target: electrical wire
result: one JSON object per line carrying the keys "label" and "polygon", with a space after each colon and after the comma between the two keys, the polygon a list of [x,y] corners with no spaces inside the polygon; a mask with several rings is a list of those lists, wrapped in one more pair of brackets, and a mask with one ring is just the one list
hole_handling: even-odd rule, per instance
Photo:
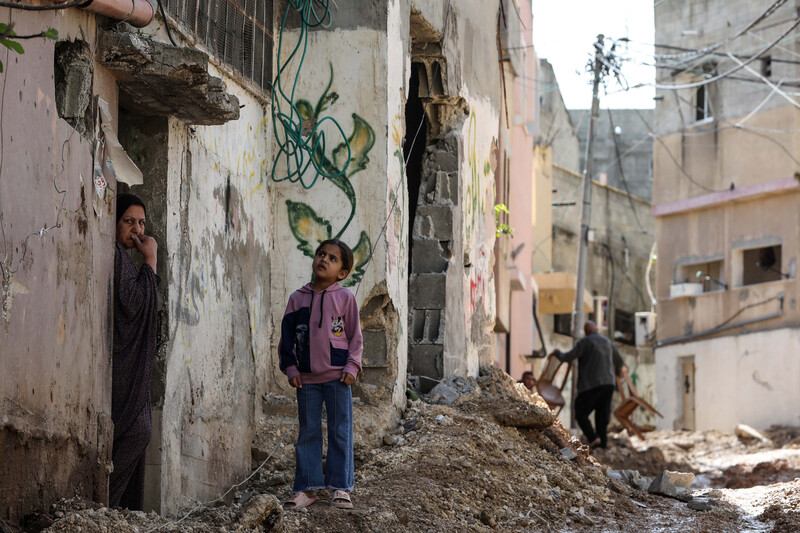
{"label": "electrical wire", "polygon": [[93,0],[74,0],[65,4],[47,5],[37,5],[23,4],[5,1],[0,1],[0,7],[6,7],[14,9],[29,11],[45,11],[60,10],[78,6],[79,8],[83,5],[88,5]]}
{"label": "electrical wire", "polygon": [[[307,52],[309,28],[326,27],[331,25],[332,17],[329,6],[329,0],[289,0],[281,23],[277,57],[281,59],[286,25],[290,13],[293,8],[300,16],[301,26],[297,43],[280,68],[274,80],[271,84],[273,129],[278,146],[271,170],[271,178],[273,182],[289,181],[293,183],[299,182],[306,190],[311,189],[320,177],[331,179],[345,176],[351,161],[352,153],[349,141],[340,124],[330,116],[309,118],[305,119],[295,103],[295,93]],[[325,156],[327,144],[325,131],[320,128],[330,122],[340,136],[347,152],[344,168],[338,169],[327,163]],[[301,50],[300,58],[289,94],[283,91],[282,76],[294,58]],[[276,177],[278,162],[285,159],[287,173],[285,177]],[[313,128],[304,134],[304,122],[313,121]],[[313,178],[309,180],[303,178],[313,166]],[[329,90],[333,82],[332,75],[323,95]],[[316,113],[322,112],[319,105]]]}
{"label": "electrical wire", "polygon": [[[425,121],[429,99],[426,99],[420,121],[411,143],[407,156],[404,161],[403,167],[403,171],[399,180],[393,191],[393,201],[386,218],[379,233],[375,240],[375,244],[371,247],[369,255],[364,264],[368,267],[374,254],[375,247],[380,239],[384,234],[389,221],[397,204],[399,187],[404,184],[404,179],[406,176],[406,169],[419,134]],[[438,59],[435,63],[435,70],[432,77],[436,79],[443,57],[445,41],[447,33],[452,0],[448,0],[447,7],[444,20],[440,51]],[[356,287],[355,294],[357,296],[365,276],[362,276]]]}
{"label": "electrical wire", "polygon": [[172,34],[165,10],[163,4],[163,0],[157,0],[158,6],[162,16],[168,37],[173,46],[178,46]]}
{"label": "electrical wire", "polygon": [[760,306],[775,300],[782,300],[784,295],[777,295],[761,301],[746,305],[740,309],[723,322],[711,329],[715,330],[728,324],[732,321],[743,312],[748,309],[753,307]]}
{"label": "electrical wire", "polygon": [[217,498],[199,504],[187,512],[179,519],[161,524],[145,531],[145,533],[151,533],[168,526],[174,526],[182,522],[192,514],[206,506],[223,500],[231,491],[243,485],[257,474],[266,464],[298,422],[298,417],[295,417],[293,422],[289,429],[284,434],[267,457],[249,476],[242,481],[232,486],[223,494]]}
{"label": "electrical wire", "polygon": [[613,140],[617,162],[622,182],[627,195],[628,202],[638,225],[642,232],[652,236],[652,233],[645,229],[640,220],[638,214],[631,197],[632,195],[628,187],[621,159],[620,151],[611,110],[607,108],[607,113],[609,118],[610,134]]}
{"label": "electrical wire", "polygon": [[788,1],[786,0],[776,0],[774,3],[737,33],[726,38],[718,42],[695,51],[672,54],[655,54],[655,57],[661,59],[680,59],[686,57],[694,59],[698,56],[704,56],[718,49],[728,43],[742,36],[770,16],[779,8]]}

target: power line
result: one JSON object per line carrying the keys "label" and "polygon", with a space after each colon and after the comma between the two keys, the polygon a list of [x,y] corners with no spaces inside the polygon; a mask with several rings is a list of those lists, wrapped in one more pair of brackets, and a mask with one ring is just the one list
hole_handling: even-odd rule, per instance
{"label": "power line", "polygon": [[668,59],[677,59],[686,57],[691,59],[708,54],[743,35],[749,31],[761,22],[770,16],[780,7],[788,1],[786,0],[777,0],[763,12],[737,33],[713,44],[698,50],[689,52],[684,52],[676,54],[655,54],[655,58]]}
{"label": "power line", "polygon": [[611,110],[607,108],[607,113],[609,118],[610,128],[610,132],[613,142],[620,175],[624,188],[627,193],[627,199],[636,221],[643,233],[650,235],[652,235],[649,231],[645,229],[640,220],[636,209],[633,203],[632,196],[628,186],[621,160],[620,151]]}
{"label": "power line", "polygon": [[90,4],[92,0],[74,0],[65,4],[47,5],[34,5],[17,3],[4,1],[0,1],[0,7],[7,7],[13,9],[32,11],[41,11],[60,10],[78,6],[79,7]]}
{"label": "power line", "polygon": [[724,73],[696,82],[687,84],[669,85],[654,83],[656,84],[644,84],[651,85],[657,89],[666,90],[679,90],[695,88],[710,84],[725,78],[742,69],[747,65],[758,59],[772,48],[800,24],[800,17],[798,17],[790,27],[785,31],[775,40],[770,43],[765,47],[742,63]]}

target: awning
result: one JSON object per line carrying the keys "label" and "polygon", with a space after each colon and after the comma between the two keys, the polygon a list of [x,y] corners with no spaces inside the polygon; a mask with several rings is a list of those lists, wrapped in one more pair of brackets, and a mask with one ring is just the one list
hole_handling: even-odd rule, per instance
{"label": "awning", "polygon": [[[534,274],[534,279],[538,287],[538,310],[540,314],[572,314],[575,297],[576,276],[570,273],[557,272],[553,273]],[[588,313],[593,312],[593,299],[590,293],[584,289],[583,299],[584,303],[584,311]]]}

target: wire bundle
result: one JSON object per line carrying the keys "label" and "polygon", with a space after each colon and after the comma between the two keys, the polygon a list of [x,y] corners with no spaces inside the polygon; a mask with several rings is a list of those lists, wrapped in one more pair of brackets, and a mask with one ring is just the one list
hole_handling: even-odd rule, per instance
{"label": "wire bundle", "polygon": [[[272,112],[274,136],[278,141],[278,148],[272,166],[271,177],[274,182],[289,181],[293,183],[299,182],[305,189],[311,189],[316,183],[320,176],[324,178],[334,178],[345,175],[351,159],[351,149],[347,138],[340,124],[329,115],[317,120],[303,116],[295,103],[295,93],[307,50],[309,29],[319,27],[327,28],[331,25],[332,19],[328,0],[289,0],[281,25],[277,58],[281,58],[286,25],[290,13],[293,9],[299,14],[301,22],[299,39],[293,50],[281,65],[271,86],[272,92]],[[330,121],[341,136],[342,142],[347,147],[347,156],[344,168],[338,169],[326,163],[325,155],[327,146],[326,133],[320,128]],[[282,76],[292,61],[299,53],[299,62],[288,94],[284,91]],[[283,157],[286,163],[286,175],[278,177],[276,171],[278,163]],[[314,176],[305,176],[312,166]]]}

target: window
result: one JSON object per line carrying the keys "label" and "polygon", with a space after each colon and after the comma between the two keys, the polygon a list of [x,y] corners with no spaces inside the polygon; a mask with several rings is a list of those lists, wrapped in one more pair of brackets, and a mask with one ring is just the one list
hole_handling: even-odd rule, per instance
{"label": "window", "polygon": [[723,279],[723,260],[713,260],[700,263],[692,263],[678,267],[676,275],[675,284],[686,284],[691,283],[702,284],[702,293],[723,290],[728,287]]}
{"label": "window", "polygon": [[273,44],[273,8],[274,0],[165,0],[165,7],[195,43],[203,46],[221,62],[229,66],[239,74],[263,89],[267,88],[272,80]]}
{"label": "window", "polygon": [[701,121],[712,118],[712,112],[708,87],[706,84],[697,88],[695,95],[695,121]]}
{"label": "window", "polygon": [[553,332],[559,334],[568,336],[572,336],[572,314],[553,314],[554,321],[554,325]]}
{"label": "window", "polygon": [[772,76],[772,61],[771,56],[766,56],[761,58],[761,73],[763,76],[768,78]]}
{"label": "window", "polygon": [[625,344],[631,345],[635,345],[635,325],[634,314],[629,312],[618,309],[614,309],[614,332],[613,337],[615,341]]}
{"label": "window", "polygon": [[748,249],[740,251],[742,274],[741,286],[780,280],[790,275],[784,274],[781,269],[782,253],[782,245],[773,245],[765,247]]}

